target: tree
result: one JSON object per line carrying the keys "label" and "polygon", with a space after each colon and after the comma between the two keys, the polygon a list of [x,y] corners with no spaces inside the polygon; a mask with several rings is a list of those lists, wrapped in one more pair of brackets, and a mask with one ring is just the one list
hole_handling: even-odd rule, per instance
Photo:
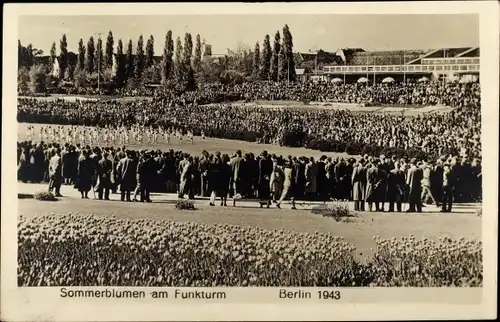
{"label": "tree", "polygon": [[107,69],[111,69],[113,64],[114,39],[113,36],[112,31],[109,31],[107,38],[105,50],[105,66]]}
{"label": "tree", "polygon": [[270,71],[270,67],[272,55],[272,52],[270,42],[270,37],[267,33],[264,39],[262,51],[260,59],[261,59],[260,78],[261,80],[265,80],[269,79]]}
{"label": "tree", "polygon": [[115,70],[114,76],[115,78],[115,83],[120,87],[122,86],[126,79],[125,60],[125,58],[123,54],[123,44],[121,39],[118,40],[117,48],[117,52],[115,56],[114,66]]}
{"label": "tree", "polygon": [[130,38],[127,47],[127,52],[125,62],[125,73],[126,79],[128,79],[132,77],[134,72],[134,65],[133,46],[132,41]]}
{"label": "tree", "polygon": [[25,52],[25,48],[22,45],[20,40],[18,38],[18,70],[23,67],[24,67],[25,58],[24,56]]}
{"label": "tree", "polygon": [[192,38],[190,33],[186,33],[185,35],[184,46],[183,56],[183,60],[186,66],[191,66],[191,62],[193,50],[193,45]]}
{"label": "tree", "polygon": [[281,58],[278,54],[281,54],[281,39],[279,31],[277,31],[275,35],[274,42],[273,52],[272,52],[270,68],[270,79],[273,80],[279,80],[278,77],[279,62]]}
{"label": "tree", "polygon": [[77,68],[75,68],[79,71],[84,71],[85,69],[85,49],[83,41],[83,39],[80,39],[78,45],[78,49]]}
{"label": "tree", "polygon": [[67,66],[68,66],[68,60],[67,41],[66,36],[64,33],[63,35],[60,42],[60,53],[59,58],[60,78],[64,78]]}
{"label": "tree", "polygon": [[254,53],[251,51],[253,50],[245,50],[242,55],[242,68],[243,66],[242,72],[243,72],[245,76],[251,76],[253,71],[253,67]]}
{"label": "tree", "polygon": [[104,68],[104,58],[105,60],[103,49],[102,39],[99,37],[97,41],[97,45],[95,58],[94,65],[95,70],[99,72],[97,73],[101,73]]}
{"label": "tree", "polygon": [[95,69],[95,64],[94,66],[95,58],[95,45],[93,36],[91,36],[87,44],[86,57],[85,61],[86,63],[86,70],[88,74],[90,74],[94,73]]}
{"label": "tree", "polygon": [[29,88],[30,76],[29,71],[27,67],[22,67],[18,69],[18,73],[17,82],[18,92],[23,93],[24,93],[28,92]]}
{"label": "tree", "polygon": [[179,35],[176,39],[175,50],[175,61],[174,65],[176,78],[179,79],[182,72],[182,65],[183,67],[182,60],[182,54],[183,50],[181,41]]}
{"label": "tree", "polygon": [[78,58],[78,54],[74,54],[76,53],[70,51],[69,53],[68,51],[67,58],[68,56],[67,63],[68,63],[65,74],[65,79],[72,80],[74,77],[75,72],[77,68]]}
{"label": "tree", "polygon": [[26,48],[27,56],[26,54],[27,60],[27,66],[31,66],[30,67],[34,65],[34,57],[33,48],[32,44],[29,44]]}
{"label": "tree", "polygon": [[198,34],[196,37],[196,41],[195,54],[194,58],[193,63],[194,70],[198,72],[200,68],[200,65],[202,57],[202,48],[200,35]]}
{"label": "tree", "polygon": [[258,41],[255,46],[253,59],[252,68],[252,73],[255,79],[256,79],[259,77],[260,59],[260,46]]}
{"label": "tree", "polygon": [[72,80],[74,76],[74,67],[69,64],[66,68],[64,76],[65,81],[66,80]]}
{"label": "tree", "polygon": [[174,46],[171,29],[167,33],[165,40],[164,49],[162,60],[161,71],[161,75],[162,83],[166,86],[172,75],[173,67],[173,63],[172,59],[174,51]]}
{"label": "tree", "polygon": [[206,59],[201,62],[199,71],[197,74],[197,79],[199,83],[212,83],[219,82],[221,77],[222,72],[226,69],[223,63],[219,61],[221,59]]}
{"label": "tree", "polygon": [[57,56],[56,47],[56,42],[53,42],[50,51],[50,61],[51,69]]}
{"label": "tree", "polygon": [[283,77],[282,78],[286,80],[294,81],[296,80],[295,63],[293,55],[293,39],[290,31],[288,25],[285,25],[283,29],[283,43],[282,50],[283,56],[281,56],[282,60],[282,64],[281,68]]}
{"label": "tree", "polygon": [[138,78],[140,78],[141,75],[144,69],[145,58],[144,55],[144,49],[143,36],[141,35],[138,40],[134,64],[134,76]]}
{"label": "tree", "polygon": [[43,66],[37,65],[35,65],[30,69],[29,74],[29,87],[32,93],[42,93],[46,91],[47,80],[47,76],[46,72],[47,72]]}
{"label": "tree", "polygon": [[34,58],[43,55],[43,50],[38,49],[33,47],[31,43],[26,47],[22,46],[22,45],[19,39],[18,41],[18,69],[24,67],[29,67],[33,66],[34,62]]}
{"label": "tree", "polygon": [[183,85],[184,89],[190,91],[195,89],[195,83],[194,72],[191,61],[192,63],[193,46],[192,37],[190,33],[186,33],[185,36],[183,56],[183,72],[181,78],[183,82],[181,84]]}
{"label": "tree", "polygon": [[146,49],[145,67],[148,68],[154,64],[154,39],[153,35],[150,35],[150,37],[147,42]]}
{"label": "tree", "polygon": [[145,69],[141,77],[141,83],[142,85],[153,84],[158,84],[161,80],[161,64],[154,63],[154,64],[146,68]]}

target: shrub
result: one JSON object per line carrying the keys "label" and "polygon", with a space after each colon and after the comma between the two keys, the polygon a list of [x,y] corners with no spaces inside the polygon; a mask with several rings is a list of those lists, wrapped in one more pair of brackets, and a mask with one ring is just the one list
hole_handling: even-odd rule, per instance
{"label": "shrub", "polygon": [[221,286],[449,286],[482,286],[482,250],[480,242],[474,241],[443,239],[439,241],[417,240],[413,237],[387,240],[376,237],[377,248],[374,257],[366,262],[360,262],[353,254],[355,247],[340,237],[317,232],[313,234],[235,226],[223,224],[209,225],[190,222],[175,222],[144,219],[117,219],[113,217],[74,214],[58,215],[53,214],[19,219],[18,230],[18,286],[196,286],[200,287]]}
{"label": "shrub", "polygon": [[194,203],[192,200],[178,199],[175,204],[175,208],[181,210],[196,210]]}
{"label": "shrub", "polygon": [[331,204],[323,204],[313,209],[313,213],[319,214],[325,217],[330,217],[334,219],[338,222],[339,221],[348,221],[350,217],[356,216],[349,209],[349,204],[347,200],[342,200],[340,201],[335,201]]}
{"label": "shrub", "polygon": [[47,73],[46,68],[40,65],[33,65],[29,71],[29,81],[28,86],[32,93],[41,93],[45,92],[47,85]]}
{"label": "shrub", "polygon": [[56,201],[58,200],[52,192],[37,192],[34,197],[36,200],[45,201]]}

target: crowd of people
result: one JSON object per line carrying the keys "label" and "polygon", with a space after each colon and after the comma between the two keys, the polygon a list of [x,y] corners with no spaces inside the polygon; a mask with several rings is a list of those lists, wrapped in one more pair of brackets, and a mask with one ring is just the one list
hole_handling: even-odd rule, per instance
{"label": "crowd of people", "polygon": [[[455,82],[418,82],[414,81],[372,84],[368,85],[363,83],[333,83],[326,81],[289,82],[257,81],[238,84],[228,84],[216,83],[200,84],[197,90],[181,93],[166,89],[160,86],[155,87],[128,89],[124,88],[116,89],[110,94],[129,97],[168,97],[170,101],[174,100],[178,103],[188,103],[197,102],[198,104],[217,103],[230,101],[245,100],[251,101],[258,100],[316,101],[339,103],[349,103],[379,105],[420,105],[424,106],[440,104],[455,107],[461,107],[469,105],[478,105],[480,98],[480,87],[478,83],[469,83],[463,84]],[[76,88],[68,90],[67,94],[98,94],[97,89]]]}
{"label": "crowd of people", "polygon": [[[25,136],[28,141],[49,142],[60,142],[74,145],[78,144],[94,146],[95,145],[104,145],[108,146],[115,145],[139,145],[146,144],[150,145],[162,143],[171,144],[173,139],[180,143],[194,143],[194,136],[192,132],[184,132],[179,128],[168,128],[136,125],[129,127],[110,124],[104,127],[89,127],[73,126],[51,125],[43,125],[36,128],[32,125],[27,126],[25,132]],[[205,139],[204,133],[200,136]]]}
{"label": "crowd of people", "polygon": [[278,156],[264,151],[258,156],[238,151],[231,156],[217,152],[210,154],[204,150],[199,157],[178,151],[143,150],[137,151],[122,148],[73,145],[68,143],[62,144],[33,143],[29,141],[18,142],[18,179],[25,182],[49,182],[49,190],[61,196],[61,186],[72,185],[81,192],[81,198],[88,198],[88,194],[93,188],[99,199],[109,199],[110,192],[120,192],[122,201],[134,201],[151,202],[149,191],[177,192],[180,198],[210,197],[210,205],[215,205],[216,198],[220,198],[221,205],[227,205],[227,198],[256,198],[269,204],[273,201],[278,208],[284,200],[290,199],[294,209],[296,200],[353,200],[357,211],[403,211],[402,204],[408,203],[408,212],[420,212],[425,204],[432,203],[441,206],[443,212],[450,212],[453,202],[465,202],[480,201],[482,192],[481,163],[475,158],[470,164],[467,159],[450,156],[441,157],[437,160],[408,160],[394,156],[371,157],[367,155],[357,158],[306,157]]}
{"label": "crowd of people", "polygon": [[[393,202],[399,210],[398,203],[409,202],[410,211],[418,211],[427,200],[447,206],[452,194],[455,201],[476,201],[481,199],[481,113],[479,84],[437,83],[382,84],[371,86],[360,84],[337,85],[329,83],[289,83],[257,82],[230,86],[218,84],[205,85],[195,91],[182,93],[155,90],[150,97],[131,100],[44,100],[25,98],[18,99],[18,122],[52,124],[39,127],[38,133],[29,125],[26,135],[27,141],[18,144],[19,179],[28,182],[49,181],[58,194],[59,182],[75,185],[86,199],[91,187],[97,187],[100,199],[109,196],[107,189],[116,190],[119,186],[124,200],[150,201],[148,191],[158,189],[191,197],[212,195],[210,203],[214,204],[215,197],[221,197],[224,205],[227,195],[275,200],[278,207],[284,198],[303,199],[351,199],[357,202],[356,209],[364,210],[363,201],[382,211],[384,202]],[[352,155],[364,155],[361,159],[295,158],[263,154],[259,156],[238,153],[234,156],[204,153],[200,156],[190,156],[179,151],[135,151],[111,146],[129,146],[134,143],[153,145],[162,141],[168,144],[173,137],[183,140],[185,134],[192,143],[194,135],[310,148],[330,152],[347,152]],[[335,108],[272,108],[244,103],[257,100],[331,101],[364,104],[393,104],[430,105],[441,104],[454,107],[449,113],[427,113],[414,116],[377,113],[367,113]],[[367,157],[382,154],[392,156],[379,158]],[[235,101],[246,101],[240,104],[230,104]]]}
{"label": "crowd of people", "polygon": [[106,100],[98,101],[89,101],[42,100],[22,98],[18,100],[18,122],[82,125],[104,128],[111,126],[130,129],[134,127],[174,128],[181,132],[217,138],[233,139],[290,146],[301,146],[328,152],[347,152],[351,154],[367,154],[377,155],[381,153],[403,155],[407,157],[436,158],[444,154],[450,154],[471,157],[481,157],[480,131],[481,127],[480,102],[469,98],[473,86],[462,96],[453,90],[452,100],[459,106],[447,114],[431,113],[414,116],[355,112],[345,109],[283,108],[271,108],[245,104],[237,105],[227,103],[199,104],[195,92],[183,97],[172,96],[159,96],[153,99],[139,99],[131,101]]}

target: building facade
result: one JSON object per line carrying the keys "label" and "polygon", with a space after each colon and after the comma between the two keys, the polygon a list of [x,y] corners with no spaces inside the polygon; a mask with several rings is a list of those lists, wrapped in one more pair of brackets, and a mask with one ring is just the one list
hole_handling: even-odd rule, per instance
{"label": "building facade", "polygon": [[480,54],[479,47],[467,47],[465,48],[444,48],[418,53],[418,51],[382,52],[356,52],[349,58],[342,54],[343,62],[342,64],[323,66],[319,73],[326,79],[340,78],[345,82],[353,82],[360,78],[367,78],[369,83],[376,83],[380,82],[385,78],[390,77],[397,81],[417,81],[424,77],[433,81],[448,81],[475,82],[479,81],[480,61]]}

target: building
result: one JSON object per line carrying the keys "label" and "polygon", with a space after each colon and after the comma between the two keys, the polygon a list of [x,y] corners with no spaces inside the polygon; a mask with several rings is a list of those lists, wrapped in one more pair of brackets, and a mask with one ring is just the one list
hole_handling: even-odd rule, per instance
{"label": "building", "polygon": [[369,83],[379,83],[385,78],[390,77],[397,81],[416,81],[425,77],[431,80],[450,81],[455,80],[463,82],[475,82],[479,80],[480,60],[480,52],[479,47],[464,47],[462,48],[445,48],[423,51],[425,50],[378,51],[366,52],[358,49],[354,50],[344,49],[337,51],[336,55],[340,57],[341,62],[322,67],[319,72],[329,79],[340,78],[347,82],[354,82],[363,77],[368,79]]}

